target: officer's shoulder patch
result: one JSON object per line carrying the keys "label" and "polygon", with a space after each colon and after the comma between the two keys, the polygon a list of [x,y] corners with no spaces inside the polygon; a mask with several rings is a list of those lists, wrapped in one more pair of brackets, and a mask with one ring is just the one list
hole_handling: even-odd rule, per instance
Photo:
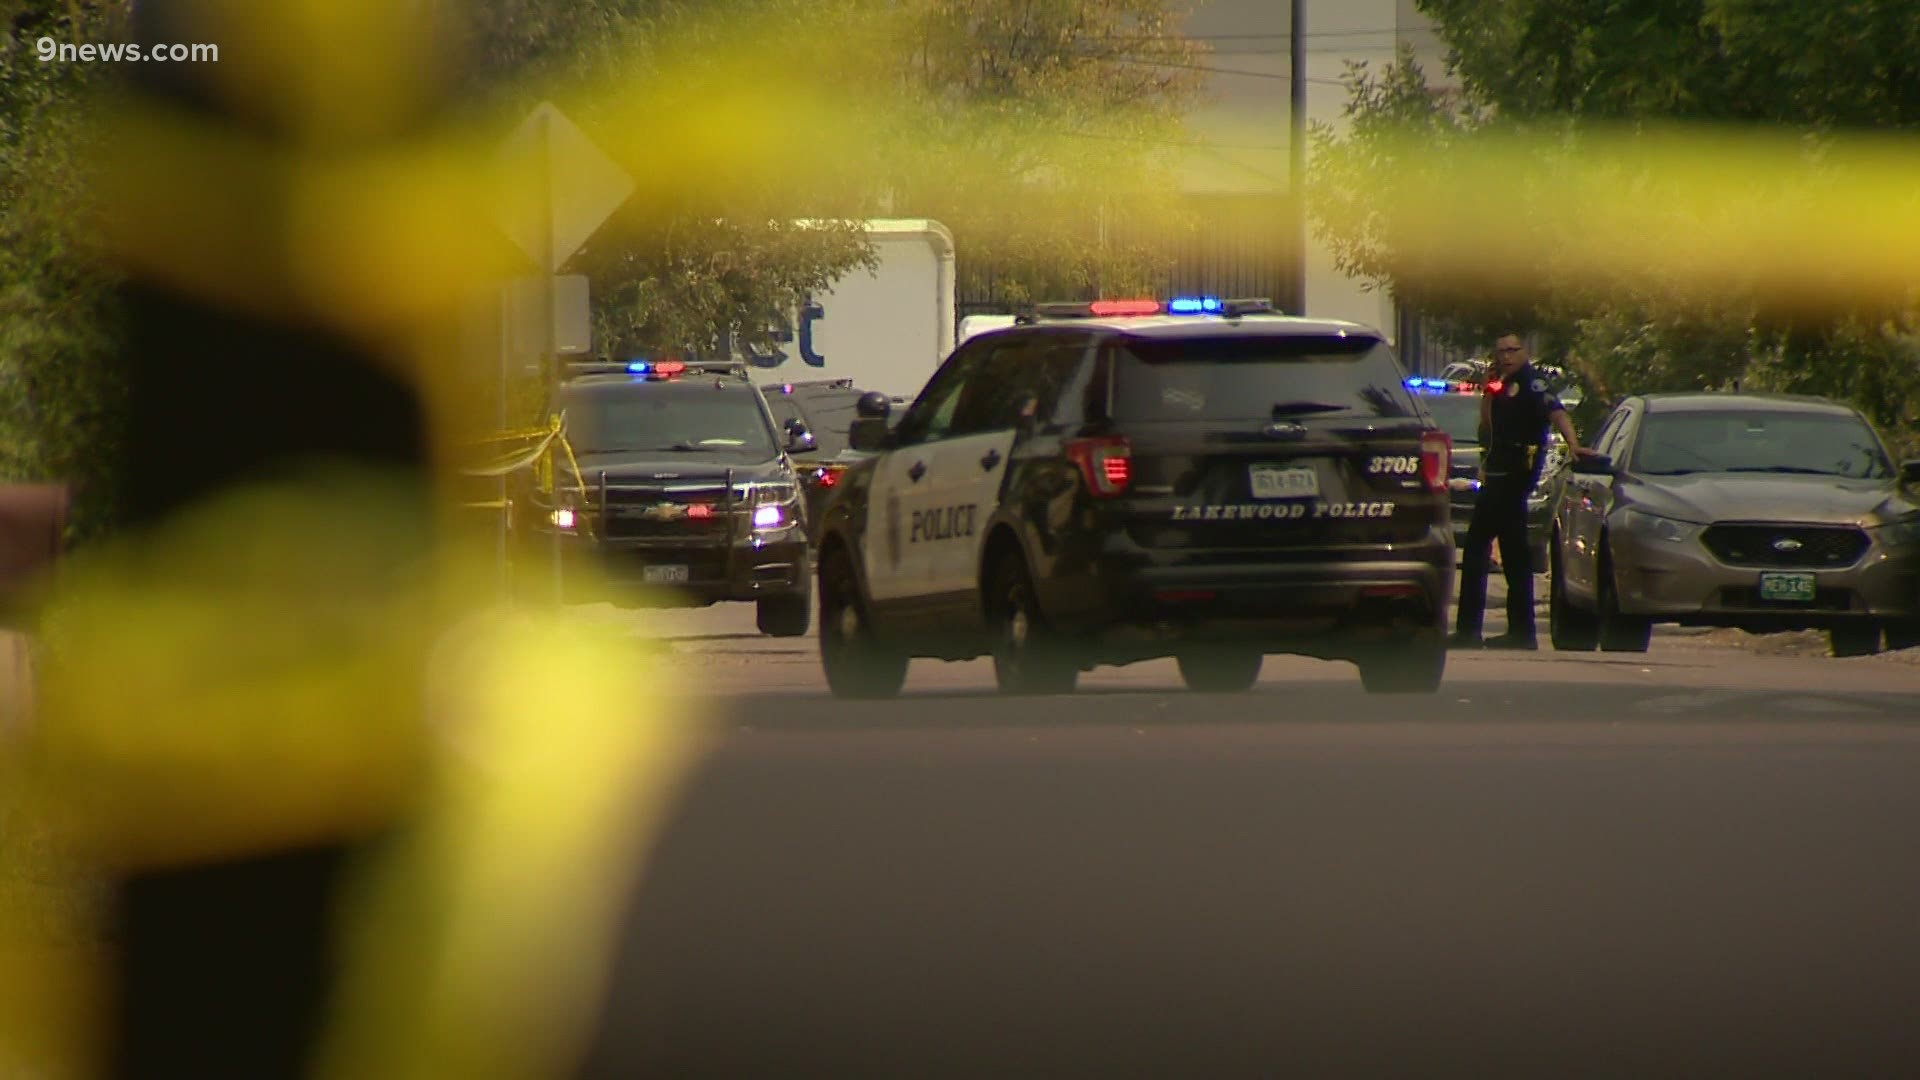
{"label": "officer's shoulder patch", "polygon": [[1547,390],[1547,385],[1545,381],[1541,379],[1534,379],[1531,384],[1531,390],[1535,393],[1545,393]]}

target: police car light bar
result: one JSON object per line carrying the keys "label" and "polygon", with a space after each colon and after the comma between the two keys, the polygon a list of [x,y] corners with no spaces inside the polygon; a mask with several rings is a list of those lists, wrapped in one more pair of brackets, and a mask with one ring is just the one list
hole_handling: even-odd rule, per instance
{"label": "police car light bar", "polygon": [[1207,314],[1220,314],[1223,309],[1222,301],[1215,297],[1205,296],[1201,297],[1184,297],[1173,299],[1167,303],[1167,314],[1180,315]]}

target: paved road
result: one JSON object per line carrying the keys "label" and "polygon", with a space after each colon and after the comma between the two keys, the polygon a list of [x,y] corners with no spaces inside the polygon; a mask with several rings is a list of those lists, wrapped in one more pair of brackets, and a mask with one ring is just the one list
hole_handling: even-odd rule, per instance
{"label": "paved road", "polygon": [[1072,698],[999,699],[985,665],[917,663],[898,703],[837,703],[824,695],[811,642],[757,638],[743,609],[606,616],[669,643],[682,678],[714,689],[715,745],[658,849],[634,909],[593,1071],[603,1075],[789,1073],[946,1075],[1492,1073],[1544,1075],[1703,1072],[1827,1075],[1920,1067],[1920,665],[1893,660],[1767,657],[1663,635],[1646,656],[1457,655],[1441,693],[1412,701],[1364,695],[1348,665],[1271,659],[1254,694],[1187,695],[1169,663],[1092,673]]}

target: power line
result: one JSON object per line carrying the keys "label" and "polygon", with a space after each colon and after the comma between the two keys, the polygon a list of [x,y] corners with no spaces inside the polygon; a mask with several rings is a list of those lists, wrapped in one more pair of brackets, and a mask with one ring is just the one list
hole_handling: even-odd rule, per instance
{"label": "power line", "polygon": [[1212,150],[1235,150],[1255,152],[1283,152],[1288,149],[1285,145],[1276,145],[1223,143],[1202,140],[1182,141],[1143,136],[1135,136],[1068,129],[1052,129],[1053,133],[1065,136],[1106,141],[1115,141],[1139,143],[1189,149]]}
{"label": "power line", "polygon": [[[1213,74],[1267,79],[1286,80],[1291,76],[1287,73],[1216,67],[1208,65],[1125,56],[1082,54],[1083,59],[1189,70]],[[1307,77],[1304,81],[1318,84],[1340,86],[1345,84],[1340,80],[1323,78]]]}
{"label": "power line", "polygon": [[[1211,34],[1083,35],[1081,40],[1114,41],[1214,41],[1289,40],[1290,35],[1285,32],[1243,33]],[[1434,32],[1429,28],[1390,27],[1377,29],[1356,29],[1306,32],[1301,35],[1305,39],[1351,37],[1420,32]]]}

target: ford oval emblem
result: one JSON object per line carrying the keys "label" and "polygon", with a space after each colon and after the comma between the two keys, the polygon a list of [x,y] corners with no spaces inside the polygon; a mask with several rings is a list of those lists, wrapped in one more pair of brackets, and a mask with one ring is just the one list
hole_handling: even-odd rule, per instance
{"label": "ford oval emblem", "polygon": [[1289,421],[1276,421],[1266,425],[1263,433],[1269,438],[1297,438],[1305,435],[1307,430],[1304,425]]}
{"label": "ford oval emblem", "polygon": [[1789,537],[1783,537],[1774,540],[1771,545],[1775,550],[1784,553],[1788,553],[1801,550],[1803,546],[1802,541]]}

